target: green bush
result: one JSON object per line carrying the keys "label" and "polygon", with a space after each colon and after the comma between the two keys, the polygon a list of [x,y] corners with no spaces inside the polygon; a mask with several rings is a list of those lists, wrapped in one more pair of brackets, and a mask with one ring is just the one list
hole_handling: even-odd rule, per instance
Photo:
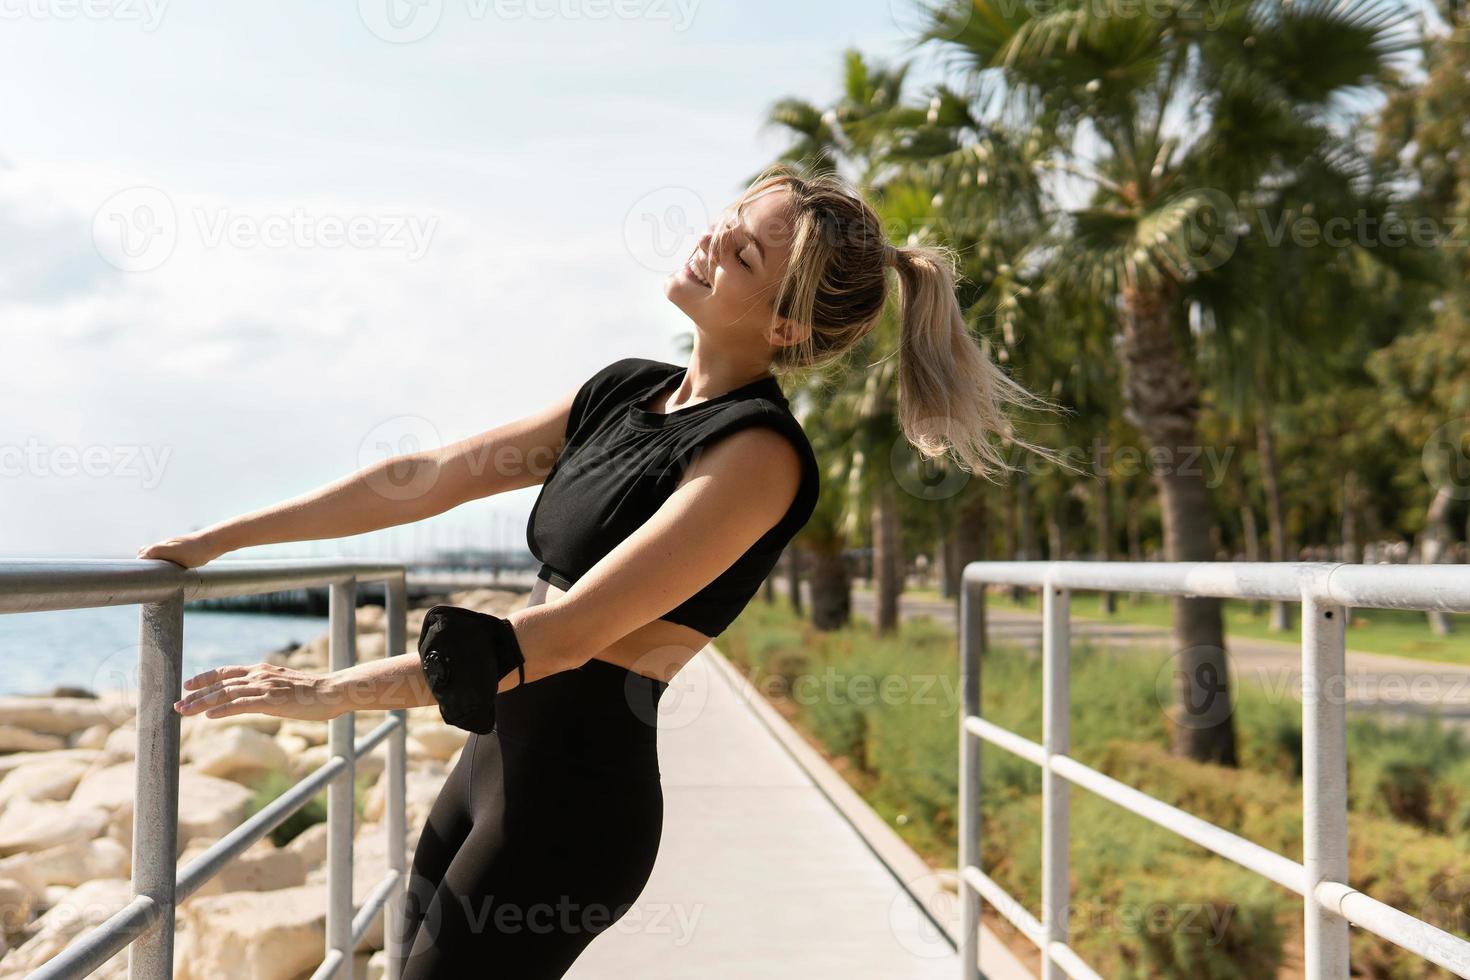
{"label": "green bush", "polygon": [[[956,858],[959,730],[958,656],[951,628],[927,619],[906,620],[900,635],[878,639],[861,620],[843,631],[818,632],[796,618],[785,605],[755,604],[721,637],[720,648],[824,747],[870,804],[934,865],[952,867]],[[1274,976],[1288,937],[1300,942],[1302,897],[1082,789],[1071,792],[1073,944],[1083,959],[1105,976],[1234,978]],[[1173,757],[1155,682],[1168,651],[1148,648],[1132,651],[1074,647],[1070,683],[1073,756],[1120,781],[1299,862],[1302,858],[1300,701],[1246,684],[1233,689],[1240,767],[1233,769]],[[1470,750],[1459,732],[1439,730],[1431,718],[1420,725],[1394,726],[1349,716],[1350,884],[1375,898],[1463,935],[1470,931]],[[1041,773],[1038,767],[994,746],[981,745],[982,868],[1038,918],[1041,887]],[[984,653],[982,716],[1035,742],[1042,738],[1042,676],[1036,652],[998,645]],[[1358,928],[1351,931],[1354,972],[1387,979],[1446,975],[1419,958]],[[1162,928],[1150,928],[1146,915],[1132,926],[1118,918],[1127,909],[1162,910]]]}
{"label": "green bush", "polygon": [[[313,825],[327,821],[327,790],[323,789],[290,814],[270,831],[268,836],[277,847],[283,846]],[[291,789],[296,781],[285,771],[271,770],[252,784],[253,794],[247,806],[247,818],[258,812]],[[356,777],[354,788],[354,827],[362,820],[364,797],[375,781],[375,776],[364,773]]]}

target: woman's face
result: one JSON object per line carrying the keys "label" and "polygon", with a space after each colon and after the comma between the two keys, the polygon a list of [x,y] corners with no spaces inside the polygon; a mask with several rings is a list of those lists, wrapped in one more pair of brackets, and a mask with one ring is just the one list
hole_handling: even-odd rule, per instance
{"label": "woman's face", "polygon": [[665,281],[665,295],[693,321],[704,339],[718,343],[747,341],[753,344],[780,344],[784,337],[772,335],[772,302],[789,254],[790,233],[786,207],[789,191],[779,187],[747,202],[739,214],[727,210],[718,223],[701,237],[685,265]]}

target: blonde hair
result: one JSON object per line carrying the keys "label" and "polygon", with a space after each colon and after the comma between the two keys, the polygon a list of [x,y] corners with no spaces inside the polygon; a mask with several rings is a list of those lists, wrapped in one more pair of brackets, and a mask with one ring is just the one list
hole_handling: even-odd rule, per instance
{"label": "blonde hair", "polygon": [[870,332],[881,317],[889,298],[888,268],[895,268],[901,289],[898,420],[905,439],[926,458],[954,454],[962,468],[990,479],[992,470],[1017,471],[988,437],[996,432],[1019,447],[1072,468],[1059,453],[1016,436],[1007,409],[1060,409],[1012,380],[969,333],[956,293],[957,261],[952,249],[939,245],[891,245],[878,215],[851,183],[833,172],[802,176],[786,163],[777,163],[762,172],[732,206],[735,211],[754,197],[782,188],[790,192],[787,235],[791,252],[775,294],[772,313],[812,327],[800,341],[777,349],[772,361],[776,368],[813,368],[837,359]]}

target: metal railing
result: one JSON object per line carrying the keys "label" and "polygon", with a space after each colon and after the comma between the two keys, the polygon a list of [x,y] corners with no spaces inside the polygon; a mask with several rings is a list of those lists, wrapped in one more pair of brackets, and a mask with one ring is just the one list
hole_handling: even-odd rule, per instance
{"label": "metal railing", "polygon": [[[1299,563],[1030,561],[969,563],[963,570],[960,609],[961,682],[959,863],[961,883],[961,964],[965,980],[978,976],[978,930],[982,897],[1041,949],[1042,977],[1099,977],[1069,946],[1065,909],[1069,901],[1069,785],[1073,783],[1304,896],[1305,972],[1308,980],[1345,980],[1349,975],[1349,922],[1462,976],[1470,976],[1470,943],[1348,886],[1346,700],[1326,693],[1342,690],[1345,677],[1345,608],[1353,607],[1470,613],[1470,565],[1388,566],[1322,562]],[[1078,589],[1226,598],[1295,601],[1302,603],[1303,817],[1304,863],[1295,862],[1077,762],[1069,753],[1070,594]],[[1037,764],[1043,771],[1042,920],[1038,920],[979,868],[980,819],[979,738]],[[984,588],[988,583],[1043,589],[1043,742],[1039,744],[981,718],[981,656],[985,645]]]}
{"label": "metal railing", "polygon": [[[29,975],[34,980],[83,977],[127,947],[130,980],[167,980],[173,975],[175,908],[246,849],[311,800],[324,785],[328,789],[327,901],[324,958],[312,979],[351,977],[354,949],[382,907],[385,911],[385,945],[402,942],[394,927],[405,899],[406,710],[391,710],[383,722],[361,738],[355,738],[355,711],[329,721],[328,760],[179,870],[177,846],[181,716],[171,706],[182,694],[183,603],[194,599],[245,595],[310,586],[330,586],[330,668],[336,672],[356,661],[356,584],[383,581],[386,594],[386,657],[404,653],[407,599],[404,566],[393,563],[315,559],[283,561],[255,560],[218,561],[192,570],[159,560],[59,560],[0,562],[0,614],[140,604],[131,901]],[[353,908],[353,859],[355,761],[387,738],[385,825],[389,869],[358,910]],[[402,960],[397,949],[389,949],[390,972]]]}

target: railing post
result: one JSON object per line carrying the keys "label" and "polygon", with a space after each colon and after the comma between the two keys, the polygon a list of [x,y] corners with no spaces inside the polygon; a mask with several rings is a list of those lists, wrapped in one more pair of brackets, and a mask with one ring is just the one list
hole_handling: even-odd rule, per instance
{"label": "railing post", "polygon": [[[385,904],[384,938],[388,964],[386,980],[400,980],[401,968],[408,951],[402,948],[407,938],[400,933],[406,898],[407,872],[405,856],[406,834],[406,744],[407,710],[400,709],[389,712],[400,724],[388,737],[387,766],[386,827],[389,869],[399,872],[399,880]],[[386,656],[391,658],[404,654],[407,604],[405,575],[385,580],[385,600]]]}
{"label": "railing post", "polygon": [[132,895],[147,895],[156,902],[162,918],[128,946],[129,980],[169,980],[172,976],[174,934],[181,715],[171,707],[182,693],[183,596],[181,590],[165,600],[141,605],[136,718],[135,783],[132,847]]}
{"label": "railing post", "polygon": [[1349,932],[1346,918],[1321,906],[1314,889],[1322,881],[1348,882],[1345,631],[1344,607],[1302,595],[1303,756],[1303,784],[1304,862],[1306,883],[1304,933],[1306,980],[1347,980],[1349,973]]}
{"label": "railing post", "polygon": [[[1043,836],[1042,923],[1047,942],[1066,944],[1068,939],[1067,911],[1070,901],[1069,870],[1069,817],[1070,783],[1051,769],[1052,757],[1070,752],[1069,692],[1070,631],[1069,626],[1070,591],[1051,585],[1049,579],[1043,590],[1043,745],[1046,763],[1043,773]],[[1042,951],[1042,980],[1060,980],[1066,976],[1045,947]]]}
{"label": "railing post", "polygon": [[[343,758],[345,765],[328,786],[328,903],[326,913],[326,957],[338,952],[337,977],[350,978],[353,973],[353,956],[351,932],[353,913],[353,839],[355,819],[355,712],[350,710],[329,721],[329,756]],[[335,672],[351,667],[355,661],[356,617],[356,578],[331,584],[329,604],[330,637],[329,642],[331,671]]]}
{"label": "railing post", "polygon": [[[959,870],[980,864],[981,805],[980,756],[980,740],[966,730],[966,718],[981,714],[981,667],[985,638],[984,583],[967,581],[962,570],[960,604],[960,681],[962,701],[959,723]],[[979,893],[961,878],[958,886],[961,900],[960,953],[963,980],[976,980],[979,976],[979,932],[981,909]]]}

